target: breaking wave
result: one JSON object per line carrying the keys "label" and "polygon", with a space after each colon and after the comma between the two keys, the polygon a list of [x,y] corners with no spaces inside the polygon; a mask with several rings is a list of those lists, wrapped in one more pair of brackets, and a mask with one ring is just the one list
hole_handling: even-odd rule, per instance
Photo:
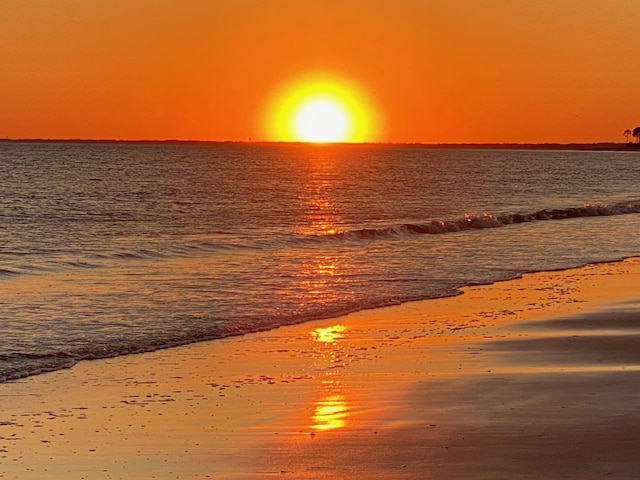
{"label": "breaking wave", "polygon": [[497,215],[486,213],[479,215],[466,214],[463,218],[452,220],[434,220],[427,223],[409,223],[377,228],[368,228],[349,230],[328,234],[310,236],[315,238],[349,240],[376,239],[406,235],[431,234],[441,234],[481,229],[497,228],[513,224],[527,223],[539,221],[574,219],[584,217],[608,216],[640,213],[640,200],[634,200],[608,205],[586,204],[581,207],[572,207],[561,209],[545,209],[530,213],[510,213]]}

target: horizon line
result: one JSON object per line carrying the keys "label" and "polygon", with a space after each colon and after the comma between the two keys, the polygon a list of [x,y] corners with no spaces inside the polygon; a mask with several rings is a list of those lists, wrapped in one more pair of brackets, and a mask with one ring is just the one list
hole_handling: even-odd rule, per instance
{"label": "horizon line", "polygon": [[223,140],[171,139],[111,139],[107,138],[99,139],[67,138],[5,138],[0,138],[0,142],[9,143],[108,143],[135,144],[189,144],[194,145],[198,144],[225,145],[276,145],[309,146],[406,146],[432,148],[545,148],[553,147],[558,148],[575,148],[592,149],[597,147],[610,149],[614,147],[621,149],[636,149],[640,147],[638,143],[613,142],[609,141],[591,142],[501,142],[466,142],[462,143],[444,142],[435,143],[415,142],[333,142],[321,143],[293,141],[245,140]]}

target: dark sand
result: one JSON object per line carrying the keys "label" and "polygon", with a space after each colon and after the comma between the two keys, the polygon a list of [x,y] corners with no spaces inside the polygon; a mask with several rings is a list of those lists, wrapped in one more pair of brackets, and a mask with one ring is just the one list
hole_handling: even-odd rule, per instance
{"label": "dark sand", "polygon": [[519,280],[466,289],[460,297],[408,304],[232,339],[107,360],[82,363],[71,369],[0,385],[0,479],[196,479],[556,479],[640,479],[640,388],[640,260],[527,276]]}

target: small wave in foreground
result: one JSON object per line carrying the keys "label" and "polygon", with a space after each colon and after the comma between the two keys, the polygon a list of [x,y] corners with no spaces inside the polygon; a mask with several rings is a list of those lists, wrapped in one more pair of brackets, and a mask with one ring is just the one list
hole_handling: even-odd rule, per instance
{"label": "small wave in foreground", "polygon": [[573,207],[561,209],[545,209],[530,213],[514,213],[495,215],[487,213],[480,215],[465,214],[463,218],[448,221],[440,220],[435,220],[428,223],[409,223],[377,228],[368,228],[349,230],[328,234],[311,236],[311,238],[322,239],[356,240],[369,239],[381,239],[404,235],[429,234],[441,234],[481,229],[496,228],[513,224],[528,223],[538,221],[574,219],[584,217],[624,215],[625,214],[640,213],[640,200],[635,200],[609,205],[596,205],[586,204],[581,207]]}

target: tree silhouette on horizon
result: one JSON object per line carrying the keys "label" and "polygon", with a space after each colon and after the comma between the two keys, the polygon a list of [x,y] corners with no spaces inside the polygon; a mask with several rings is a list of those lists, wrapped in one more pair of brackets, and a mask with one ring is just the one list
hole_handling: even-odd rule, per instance
{"label": "tree silhouette on horizon", "polygon": [[640,126],[633,129],[632,136],[635,138],[637,138],[637,141],[640,145]]}

